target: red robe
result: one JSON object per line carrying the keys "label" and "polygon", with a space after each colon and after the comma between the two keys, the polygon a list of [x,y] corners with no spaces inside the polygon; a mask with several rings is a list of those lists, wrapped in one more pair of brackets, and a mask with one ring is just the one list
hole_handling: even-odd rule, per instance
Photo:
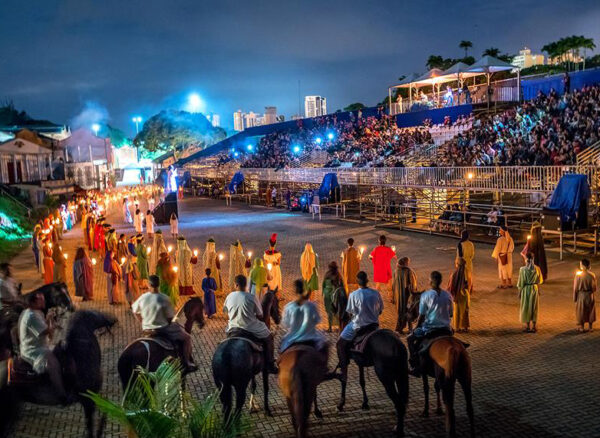
{"label": "red robe", "polygon": [[93,247],[95,251],[98,251],[103,244],[104,238],[103,233],[104,235],[102,224],[98,223],[95,225],[94,234],[94,240]]}
{"label": "red robe", "polygon": [[392,278],[391,261],[395,254],[395,252],[390,247],[379,245],[370,254],[372,259],[374,274],[374,282],[379,283],[387,283]]}

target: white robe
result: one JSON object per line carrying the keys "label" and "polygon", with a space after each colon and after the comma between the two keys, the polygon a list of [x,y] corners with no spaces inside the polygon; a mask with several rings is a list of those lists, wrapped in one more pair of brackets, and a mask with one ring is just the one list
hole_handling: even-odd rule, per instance
{"label": "white robe", "polygon": [[[514,250],[514,242],[511,236],[507,233],[506,235],[498,238],[494,249],[492,255],[492,257],[496,259],[498,267],[498,274],[500,280],[511,280],[512,278],[513,269],[512,254]],[[506,265],[502,265],[500,259],[499,255],[506,253],[508,261]]]}

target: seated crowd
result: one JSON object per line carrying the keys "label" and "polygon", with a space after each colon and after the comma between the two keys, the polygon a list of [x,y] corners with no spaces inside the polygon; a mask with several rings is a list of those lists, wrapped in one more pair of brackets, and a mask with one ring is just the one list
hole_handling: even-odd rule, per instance
{"label": "seated crowd", "polygon": [[471,166],[514,165],[566,165],[575,163],[577,154],[600,139],[600,86],[591,86],[560,97],[553,89],[547,96],[540,93],[536,99],[499,114],[476,120],[470,130],[460,134],[446,144],[443,154],[436,164],[440,166]]}

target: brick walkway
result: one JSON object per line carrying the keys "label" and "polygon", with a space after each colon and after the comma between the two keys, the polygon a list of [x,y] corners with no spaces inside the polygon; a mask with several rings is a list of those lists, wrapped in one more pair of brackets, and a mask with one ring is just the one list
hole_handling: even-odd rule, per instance
{"label": "brick walkway", "polygon": [[[522,334],[518,318],[518,302],[516,290],[496,290],[497,278],[490,246],[476,245],[475,286],[471,313],[472,333],[461,337],[471,344],[474,403],[478,437],[600,437],[600,417],[596,409],[600,394],[600,336],[597,332],[579,335],[574,330],[571,282],[578,258],[570,255],[561,263],[555,253],[549,254],[550,281],[542,289],[539,329],[537,334]],[[239,237],[246,251],[251,250],[256,254],[265,249],[271,232],[279,233],[278,247],[283,253],[284,296],[289,299],[291,282],[299,276],[299,257],[305,242],[310,241],[320,257],[322,276],[329,261],[338,260],[348,237],[353,236],[357,245],[367,245],[367,252],[372,249],[380,232],[371,225],[339,222],[327,215],[322,222],[310,220],[311,216],[237,204],[228,208],[223,203],[201,199],[188,199],[180,204],[180,233],[187,237],[191,247],[203,250],[206,239],[214,236],[219,251],[229,254],[229,244]],[[365,412],[359,408],[362,400],[356,367],[352,365],[346,408],[342,414],[335,408],[339,395],[339,384],[330,381],[319,387],[319,400],[325,419],[310,418],[310,435],[316,437],[388,437],[395,421],[392,405],[372,370],[367,370],[367,383],[371,409]],[[93,302],[80,304],[80,308],[92,308],[115,313],[120,320],[113,337],[105,336],[100,339],[103,351],[104,393],[117,401],[121,394],[116,371],[116,361],[124,346],[139,334],[140,329],[126,306],[108,307],[105,291],[105,279],[98,262]],[[437,268],[447,277],[453,264],[456,241],[422,234],[386,232],[390,245],[396,245],[398,254],[410,256],[423,287],[429,271]],[[16,437],[83,437],[83,417],[80,408],[58,409],[27,405],[15,430]],[[209,365],[216,345],[224,338],[225,317],[221,315],[207,323],[204,329],[193,333],[196,360],[201,364],[200,370],[189,378],[188,385],[192,393],[200,397],[215,390]],[[275,417],[267,418],[261,413],[251,415],[254,427],[248,437],[293,437],[289,412],[272,376],[270,402]],[[443,437],[444,433],[443,417],[419,418],[424,403],[421,382],[411,377],[410,402],[406,418],[406,431],[409,436]],[[34,286],[39,276],[30,269],[31,252],[27,250],[15,260],[17,278],[25,283],[25,291]],[[468,424],[462,395],[457,385],[457,425],[459,436],[468,436]],[[82,238],[78,227],[65,236],[61,244],[69,251],[71,263],[75,248]],[[381,322],[384,327],[393,328],[396,316],[388,302]],[[107,437],[125,436],[117,425],[108,424]],[[132,234],[134,229],[124,227],[118,217],[112,219],[121,231]],[[196,267],[195,274],[198,292],[202,272]],[[372,275],[370,263],[365,259],[362,268]],[[226,281],[227,262],[225,258],[223,276]],[[520,262],[515,256],[515,276]],[[169,227],[162,227],[167,238]],[[329,362],[333,365],[336,358],[332,355]]]}

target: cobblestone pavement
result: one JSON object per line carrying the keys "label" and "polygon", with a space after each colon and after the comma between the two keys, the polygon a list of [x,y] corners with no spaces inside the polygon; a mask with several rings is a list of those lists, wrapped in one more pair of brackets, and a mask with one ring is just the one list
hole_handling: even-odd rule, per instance
{"label": "cobblestone pavement", "polygon": [[[598,332],[579,334],[575,333],[571,281],[579,257],[570,255],[561,263],[555,253],[549,254],[550,281],[542,286],[539,333],[523,334],[518,319],[518,300],[516,290],[497,290],[496,267],[490,257],[492,247],[476,244],[475,285],[471,315],[472,333],[462,336],[470,345],[473,367],[473,390],[477,432],[480,437],[600,437],[600,417],[596,406],[600,396],[600,336]],[[278,232],[278,247],[283,254],[284,296],[289,299],[291,282],[299,276],[299,259],[304,243],[310,241],[319,255],[322,276],[329,261],[338,260],[348,237],[353,236],[357,244],[372,249],[381,231],[368,224],[337,221],[326,215],[322,222],[314,221],[308,215],[239,204],[227,208],[224,203],[202,199],[187,199],[180,204],[180,233],[186,236],[192,248],[204,249],[204,243],[211,235],[215,238],[218,250],[228,255],[230,243],[240,237],[245,249],[257,254],[265,249],[271,232]],[[352,365],[345,412],[339,413],[335,407],[339,394],[339,383],[328,382],[319,386],[319,401],[325,419],[310,418],[310,435],[316,437],[390,437],[394,421],[393,407],[372,370],[367,370],[367,384],[371,407],[369,411],[360,410],[361,396],[357,368]],[[96,267],[94,302],[80,304],[80,308],[92,308],[115,313],[120,321],[113,337],[103,336],[100,341],[103,349],[104,393],[116,401],[121,394],[116,371],[117,357],[125,345],[141,332],[126,305],[108,307],[105,291],[105,279],[99,263]],[[423,288],[429,272],[434,269],[441,270],[446,279],[452,269],[456,240],[423,234],[386,232],[390,245],[395,245],[399,254],[410,256]],[[57,409],[26,405],[13,435],[19,437],[83,437],[83,417],[80,408]],[[193,335],[196,360],[202,367],[187,380],[190,389],[198,398],[215,390],[210,369],[211,356],[216,346],[224,337],[225,317],[220,315],[199,331],[196,327]],[[276,378],[271,377],[270,403],[275,417],[267,418],[260,412],[250,416],[254,427],[248,437],[293,437],[289,413],[277,385]],[[423,406],[423,393],[420,380],[411,378],[410,401],[406,417],[406,431],[409,436],[443,437],[444,432],[443,416],[424,419],[419,416]],[[39,279],[30,269],[31,253],[27,251],[15,260],[18,278],[30,287]],[[456,387],[457,427],[459,436],[469,436],[462,392]],[[78,228],[65,235],[62,244],[72,256],[82,236]],[[395,312],[387,301],[381,324],[385,327],[394,328]],[[108,424],[107,437],[125,436],[116,424]],[[133,229],[123,226],[120,218],[113,218],[113,224],[119,223],[119,231],[133,233]],[[201,269],[195,268],[196,289],[200,291]],[[362,268],[372,275],[370,263],[365,259]],[[515,278],[520,261],[515,257]],[[226,280],[227,257],[222,272]],[[334,364],[336,359],[332,353],[329,363]],[[169,227],[162,227],[167,237]],[[218,297],[219,307],[225,297]]]}

